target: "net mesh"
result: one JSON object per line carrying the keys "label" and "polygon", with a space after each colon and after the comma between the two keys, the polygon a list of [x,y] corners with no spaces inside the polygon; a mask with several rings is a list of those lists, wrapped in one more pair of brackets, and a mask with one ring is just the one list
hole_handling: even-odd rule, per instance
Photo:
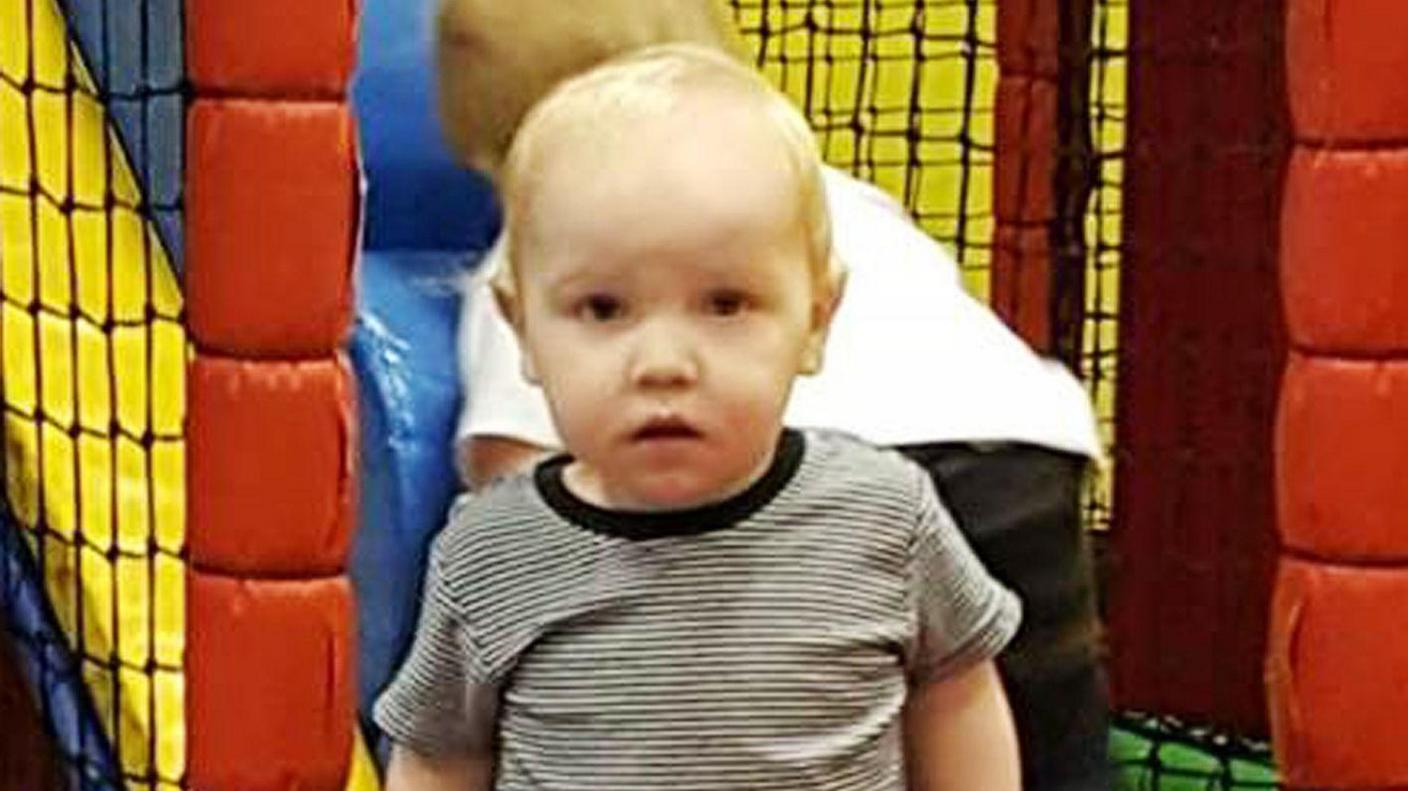
{"label": "net mesh", "polygon": [[1111,734],[1111,758],[1116,771],[1116,787],[1124,791],[1245,791],[1279,788],[1270,748],[1263,742],[1240,738],[1170,716],[1156,716],[1135,712],[1122,712],[1115,719],[1116,726]]}
{"label": "net mesh", "polygon": [[[1129,17],[1127,0],[1096,0],[1093,11],[1089,56],[1090,101],[1088,106],[1093,162],[1093,184],[1083,222],[1086,254],[1079,369],[1095,408],[1100,436],[1108,455],[1114,452],[1115,395],[1121,232],[1121,196],[1124,160]],[[1107,530],[1110,525],[1114,465],[1104,465],[1093,471],[1085,498],[1085,524],[1093,530]]]}
{"label": "net mesh", "polygon": [[925,230],[953,250],[970,290],[981,297],[987,295],[992,231],[993,109],[997,78],[995,39],[996,2],[918,2],[906,0],[732,0],[736,19],[763,72],[798,102],[816,130],[825,160],[876,184],[900,200]]}
{"label": "net mesh", "polygon": [[[182,72],[170,49],[181,42],[179,8],[176,2],[60,3],[56,0],[0,0],[0,330],[5,450],[5,539],[9,548],[30,555],[67,651],[34,643],[53,639],[47,631],[18,629],[13,639],[39,661],[39,686],[74,670],[56,656],[70,655],[122,776],[105,778],[110,787],[177,788],[184,773],[183,689],[185,336],[182,299],[169,249],[178,226]],[[62,738],[71,726],[59,723],[62,762],[78,769],[103,751],[80,734],[75,742]],[[47,718],[56,700],[42,693],[39,706]],[[7,598],[21,582],[6,579]]]}

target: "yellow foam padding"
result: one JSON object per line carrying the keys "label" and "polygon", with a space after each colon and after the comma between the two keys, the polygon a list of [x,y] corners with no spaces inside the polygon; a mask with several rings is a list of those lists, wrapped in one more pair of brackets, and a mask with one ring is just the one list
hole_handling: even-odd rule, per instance
{"label": "yellow foam padding", "polygon": [[[184,428],[187,337],[178,319],[184,298],[156,229],[140,215],[144,198],[77,45],[71,44],[57,0],[0,0],[0,187],[0,373],[4,378],[7,496],[42,564],[46,587],[70,644],[94,661],[83,663],[83,674],[127,776],[160,780],[128,783],[129,788],[175,788],[185,769],[184,688],[184,568],[180,556],[185,540]],[[39,88],[26,92],[17,87],[31,79]],[[76,205],[69,213],[59,209],[66,200]]]}
{"label": "yellow foam padding", "polygon": [[346,791],[380,791],[381,787],[377,771],[361,729],[357,727],[353,743],[353,754],[350,765],[350,769],[346,786]]}

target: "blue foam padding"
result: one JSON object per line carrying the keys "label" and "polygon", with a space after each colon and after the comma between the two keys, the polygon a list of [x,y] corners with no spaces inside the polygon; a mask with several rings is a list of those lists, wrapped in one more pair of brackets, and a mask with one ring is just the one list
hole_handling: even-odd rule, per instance
{"label": "blue foam padding", "polygon": [[351,90],[361,138],[362,153],[367,179],[365,247],[371,250],[460,250],[485,248],[497,232],[500,219],[488,181],[456,165],[441,136],[435,103],[431,40],[434,0],[364,0],[361,10],[359,61]]}
{"label": "blue foam padding", "polygon": [[404,656],[418,612],[425,552],[432,535],[439,529],[459,485],[453,459],[453,436],[460,404],[455,342],[464,254],[412,251],[363,254],[360,271],[358,312],[351,345],[351,357],[358,380],[361,427],[361,479],[360,524],[356,535],[351,573],[359,605],[359,706],[364,715]]}
{"label": "blue foam padding", "polygon": [[[359,709],[366,725],[375,695],[386,685],[407,650],[418,613],[425,551],[458,488],[451,447],[460,401],[455,345],[461,267],[472,258],[462,251],[486,249],[498,232],[501,217],[488,181],[458,166],[442,140],[434,99],[432,20],[436,0],[364,0],[361,9],[359,62],[351,90],[367,184],[358,310],[350,351],[359,382],[362,451],[360,523],[350,571],[358,596],[359,660]],[[373,737],[373,750],[384,757],[385,744]]]}
{"label": "blue foam padding", "polygon": [[41,708],[61,756],[81,758],[61,761],[69,787],[81,791],[118,791],[121,787],[121,777],[111,744],[101,724],[82,677],[79,665],[58,625],[33,558],[10,514],[0,512],[0,604],[7,630],[13,635],[18,662],[35,698],[44,702]]}

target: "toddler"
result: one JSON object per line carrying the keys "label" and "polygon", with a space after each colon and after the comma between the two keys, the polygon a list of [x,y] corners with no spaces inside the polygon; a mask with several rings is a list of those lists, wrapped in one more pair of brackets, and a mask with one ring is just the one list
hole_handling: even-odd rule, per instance
{"label": "toddler", "polygon": [[410,656],[376,706],[377,722],[395,743],[387,788],[612,789],[1018,789],[1016,737],[993,660],[1017,628],[1018,600],[985,572],[961,537],[920,467],[837,432],[784,430],[781,420],[795,377],[819,370],[829,322],[843,291],[844,274],[833,255],[820,166],[806,120],[759,76],[713,49],[667,44],[611,61],[557,86],[525,119],[503,167],[507,256],[493,286],[523,350],[524,376],[541,387],[565,452],[462,499],[431,549],[420,622]]}

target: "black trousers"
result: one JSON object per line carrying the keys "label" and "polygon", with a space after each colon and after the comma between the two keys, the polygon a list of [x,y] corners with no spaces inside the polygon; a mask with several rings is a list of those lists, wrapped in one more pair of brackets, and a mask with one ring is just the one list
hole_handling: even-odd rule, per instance
{"label": "black trousers", "polygon": [[1079,456],[1023,444],[974,445],[965,443],[938,443],[898,448],[928,471],[942,499],[989,572],[1021,597],[1024,609],[1023,622],[1014,639],[997,661],[1014,715],[1021,751],[1024,786],[1027,791],[1103,791],[1110,788],[1108,753],[1109,701],[1101,659],[1099,623],[1090,550],[1081,524],[1079,496],[1087,460]]}

